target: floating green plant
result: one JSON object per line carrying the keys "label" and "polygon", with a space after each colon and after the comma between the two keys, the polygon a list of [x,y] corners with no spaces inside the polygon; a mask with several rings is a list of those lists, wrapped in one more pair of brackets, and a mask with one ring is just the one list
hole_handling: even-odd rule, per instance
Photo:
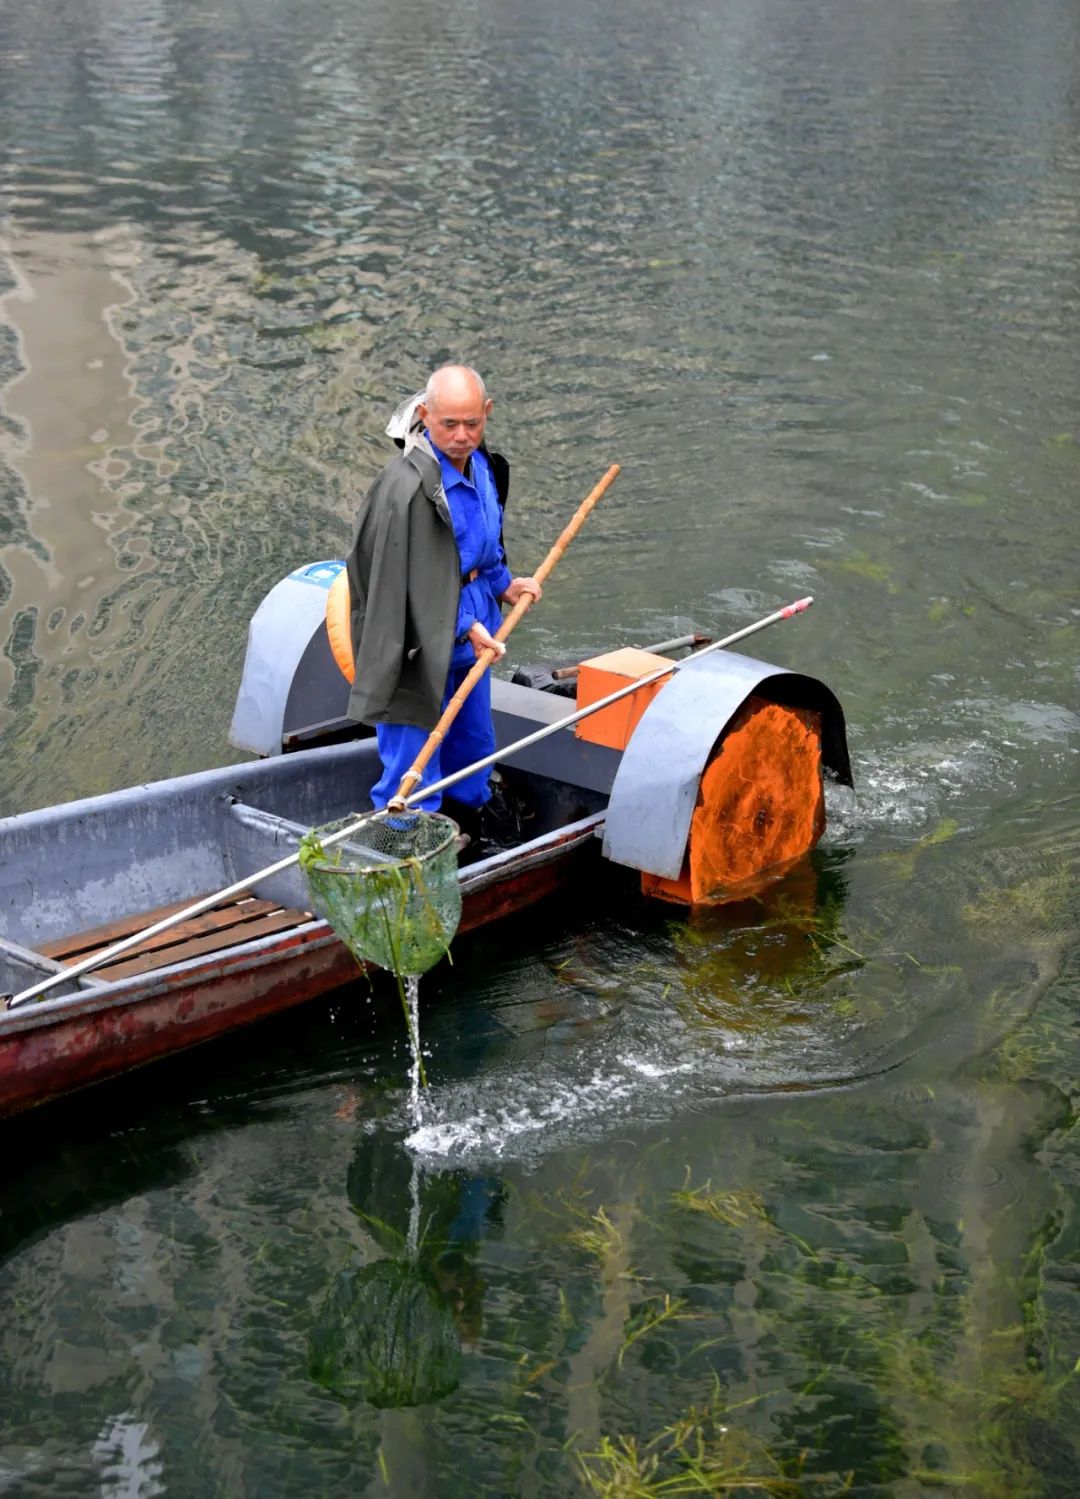
{"label": "floating green plant", "polygon": [[960,832],[960,826],[956,820],[947,817],[941,819],[934,828],[907,849],[888,853],[883,856],[884,861],[896,868],[907,878],[913,878],[922,855],[927,850],[952,840]]}
{"label": "floating green plant", "polygon": [[884,563],[875,560],[856,548],[849,556],[831,561],[830,565],[836,569],[874,582],[884,584],[889,592],[897,592],[897,586],[892,580],[889,567]]}
{"label": "floating green plant", "polygon": [[970,619],[976,615],[977,609],[975,604],[967,602],[962,602],[945,598],[938,598],[930,605],[927,611],[927,618],[931,624],[940,625],[959,616]]}

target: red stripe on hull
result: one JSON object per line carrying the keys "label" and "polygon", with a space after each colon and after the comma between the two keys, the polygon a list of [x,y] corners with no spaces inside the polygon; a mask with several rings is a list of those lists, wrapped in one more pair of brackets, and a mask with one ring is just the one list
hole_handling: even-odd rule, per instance
{"label": "red stripe on hull", "polygon": [[[340,942],[325,940],[326,928],[322,926],[304,938],[286,934],[278,945],[262,949],[256,962],[244,954],[223,954],[210,964],[157,981],[156,992],[94,1011],[92,993],[77,1012],[47,1024],[0,1036],[0,1117],[13,1115],[101,1080],[120,1075],[315,998],[353,980],[358,972],[354,959]],[[465,933],[527,907],[565,883],[568,864],[584,851],[576,847],[568,857],[520,873],[465,897],[459,932]]]}

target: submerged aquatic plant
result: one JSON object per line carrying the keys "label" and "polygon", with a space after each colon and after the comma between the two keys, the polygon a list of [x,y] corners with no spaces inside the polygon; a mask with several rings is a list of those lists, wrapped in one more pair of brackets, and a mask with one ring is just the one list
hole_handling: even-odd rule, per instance
{"label": "submerged aquatic plant", "polygon": [[[1031,1499],[1072,1489],[1053,1485],[1074,1471],[1075,1445],[1068,1437],[1080,1408],[1080,1371],[1073,1329],[1062,1313],[1070,1220],[1065,1212],[1049,1213],[1021,1261],[1003,1253],[1011,1238],[982,1222],[974,1205],[970,1228],[883,1201],[863,1225],[840,1212],[844,1234],[832,1230],[829,1192],[814,1194],[820,1234],[810,1244],[757,1209],[753,1194],[720,1192],[708,1183],[671,1194],[674,1203],[710,1222],[710,1251],[736,1257],[731,1275],[754,1287],[752,1304],[740,1304],[737,1327],[722,1321],[716,1343],[741,1344],[754,1371],[757,1350],[768,1346],[813,1375],[789,1386],[772,1422],[785,1435],[785,1452],[805,1448],[843,1468],[853,1461],[859,1484],[900,1482],[994,1499]],[[1057,1301],[1055,1317],[1047,1315],[1045,1280]],[[744,1372],[750,1392],[761,1388]]]}
{"label": "submerged aquatic plant", "polygon": [[1049,869],[1036,868],[1009,885],[986,885],[960,910],[962,918],[977,931],[1008,932],[1031,937],[1072,933],[1076,923],[1076,891],[1074,871],[1067,868]]}
{"label": "submerged aquatic plant", "polygon": [[810,890],[802,890],[803,900],[785,898],[784,891],[769,892],[769,899],[699,914],[695,922],[672,928],[678,978],[677,1003],[691,1023],[759,1035],[795,1024],[804,1024],[825,1005],[842,1011],[850,1001],[850,981],[880,954],[866,955],[840,936],[839,905],[831,901],[815,904]]}
{"label": "submerged aquatic plant", "polygon": [[676,1205],[689,1211],[700,1213],[716,1221],[724,1223],[731,1227],[739,1227],[754,1221],[765,1223],[769,1221],[763,1199],[755,1192],[744,1189],[725,1191],[713,1189],[711,1180],[696,1189],[689,1186],[689,1167],[685,1187],[672,1193],[672,1200]]}
{"label": "submerged aquatic plant", "polygon": [[617,1282],[637,1284],[642,1278],[631,1262],[631,1228],[633,1220],[632,1204],[621,1203],[611,1213],[603,1203],[593,1206],[591,1193],[585,1189],[580,1174],[573,1184],[558,1191],[550,1198],[534,1198],[533,1204],[545,1218],[551,1220],[558,1241],[582,1252],[595,1262],[606,1284]]}
{"label": "submerged aquatic plant", "polygon": [[[603,1437],[595,1450],[577,1453],[578,1472],[586,1491],[600,1499],[659,1499],[679,1495],[763,1494],[777,1496],[805,1496],[814,1490],[803,1479],[801,1457],[788,1466],[780,1462],[767,1448],[730,1419],[729,1412],[708,1406],[689,1409],[686,1414],[641,1445],[634,1436]],[[827,1492],[831,1495],[846,1493],[851,1487],[851,1475],[829,1479]]]}
{"label": "submerged aquatic plant", "polygon": [[625,1251],[625,1241],[622,1232],[609,1218],[602,1205],[595,1213],[586,1216],[584,1209],[580,1211],[581,1225],[569,1229],[566,1234],[567,1242],[581,1249],[602,1264]]}
{"label": "submerged aquatic plant", "polygon": [[621,1369],[626,1355],[630,1348],[641,1339],[665,1324],[676,1321],[696,1320],[697,1314],[687,1310],[687,1302],[682,1298],[673,1298],[666,1292],[662,1299],[656,1298],[639,1307],[632,1319],[617,1356],[617,1366]]}

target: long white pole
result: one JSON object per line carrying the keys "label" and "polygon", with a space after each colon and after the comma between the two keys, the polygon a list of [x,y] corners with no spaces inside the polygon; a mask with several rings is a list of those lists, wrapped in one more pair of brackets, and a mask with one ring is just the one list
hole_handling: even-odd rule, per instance
{"label": "long white pole", "polygon": [[[420,788],[403,799],[405,805],[444,791],[479,770],[506,759],[561,730],[566,729],[627,696],[682,669],[686,664],[728,647],[773,624],[802,612],[814,602],[810,596],[788,605],[714,643],[679,662],[666,665],[588,706],[556,721],[430,785]],[[250,889],[255,884],[292,866],[299,861],[299,851],[290,855],[108,947],[85,958],[14,996],[8,1003],[9,1011],[62,983],[111,961],[151,938]],[[389,808],[361,815],[342,829],[321,839],[323,847],[345,841],[370,820],[391,815]]]}

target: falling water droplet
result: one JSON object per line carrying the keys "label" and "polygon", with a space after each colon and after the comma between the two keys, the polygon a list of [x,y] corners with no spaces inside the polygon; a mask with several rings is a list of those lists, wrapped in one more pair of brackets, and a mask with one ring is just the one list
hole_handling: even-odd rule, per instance
{"label": "falling water droplet", "polygon": [[416,975],[405,977],[405,984],[409,1017],[409,1039],[411,1055],[410,1078],[410,1110],[414,1128],[418,1128],[422,1120],[421,1101],[422,1058],[419,1028],[419,979]]}

